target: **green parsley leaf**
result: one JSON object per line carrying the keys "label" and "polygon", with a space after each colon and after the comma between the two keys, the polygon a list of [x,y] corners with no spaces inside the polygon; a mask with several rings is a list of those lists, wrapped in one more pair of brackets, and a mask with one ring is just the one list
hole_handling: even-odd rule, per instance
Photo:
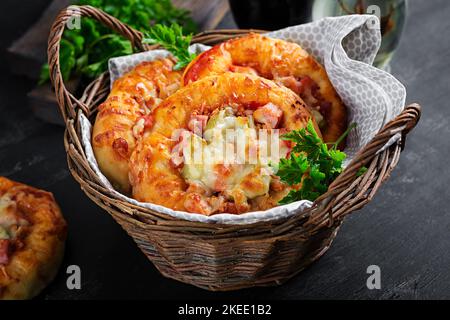
{"label": "green parsley leaf", "polygon": [[325,173],[321,171],[321,168],[319,164],[315,164],[311,166],[310,170],[309,175],[312,181],[314,186],[319,186],[323,180],[324,181],[326,179],[326,175]]}
{"label": "green parsley leaf", "polygon": [[300,200],[298,199],[304,199],[301,191],[293,190],[289,192],[289,194],[280,201],[279,200],[279,205],[284,205],[289,204],[295,202]]}
{"label": "green parsley leaf", "polygon": [[280,138],[295,143],[291,154],[288,159],[281,159],[279,165],[277,174],[283,182],[296,187],[285,198],[280,201],[280,204],[286,204],[301,200],[307,200],[314,201],[328,190],[328,186],[332,183],[343,170],[343,163],[346,158],[346,154],[336,148],[357,125],[352,124],[342,137],[329,149],[327,144],[323,142],[315,130],[312,121],[308,121],[306,129],[295,130],[284,135]]}
{"label": "green parsley leaf", "polygon": [[[85,80],[91,80],[107,70],[108,66],[108,60],[113,57],[128,55],[134,52],[129,41],[93,19],[89,18],[81,18],[81,29],[65,30],[61,44],[60,64],[64,79],[75,77],[80,77]],[[197,26],[190,16],[190,11],[174,7],[170,0],[77,0],[78,5],[89,5],[100,9],[115,17],[134,28],[145,33],[153,25],[158,23],[164,25],[179,24],[187,34],[197,32]],[[49,80],[48,65],[44,64],[41,69],[39,84],[43,84]]]}
{"label": "green parsley leaf", "polygon": [[289,159],[280,159],[279,167],[277,174],[281,179],[283,181],[289,184],[289,185],[293,185],[301,183],[303,175],[308,169],[309,165],[307,158],[303,154],[297,155],[293,154]]}
{"label": "green parsley leaf", "polygon": [[356,175],[358,176],[356,177],[359,177],[365,174],[368,170],[368,168],[364,166],[365,167],[361,167],[358,171]]}
{"label": "green parsley leaf", "polygon": [[192,37],[192,34],[184,36],[183,34],[182,27],[177,24],[173,24],[169,27],[164,25],[158,24],[151,28],[149,32],[144,35],[143,43],[150,44],[158,44],[162,46],[167,50],[173,54],[177,59],[177,63],[174,67],[174,70],[179,70],[183,68],[189,64],[196,56],[195,54],[189,52],[189,48]]}
{"label": "green parsley leaf", "polygon": [[76,63],[75,54],[75,50],[76,52],[75,46],[70,42],[64,39],[61,40],[60,53],[60,61],[65,61],[65,63],[61,64],[61,72],[64,80],[66,81],[70,78],[70,74]]}
{"label": "green parsley leaf", "polygon": [[49,71],[49,67],[48,63],[45,63],[42,67],[40,71],[40,73],[38,83],[40,85],[42,85],[48,81],[49,81],[50,77]]}

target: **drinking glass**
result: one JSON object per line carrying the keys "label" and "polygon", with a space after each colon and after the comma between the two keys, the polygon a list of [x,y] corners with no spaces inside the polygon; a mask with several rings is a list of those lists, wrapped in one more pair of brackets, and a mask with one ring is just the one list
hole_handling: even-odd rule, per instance
{"label": "drinking glass", "polygon": [[311,11],[314,0],[229,0],[230,5],[235,21],[240,28],[250,28],[268,30],[275,30],[294,25],[296,25],[311,21]]}
{"label": "drinking glass", "polygon": [[374,62],[375,66],[388,71],[390,70],[389,64],[399,43],[406,19],[407,9],[407,0],[315,0],[312,9],[312,19],[315,20],[330,16],[338,16],[352,14],[376,14],[380,19],[382,42],[380,50]]}

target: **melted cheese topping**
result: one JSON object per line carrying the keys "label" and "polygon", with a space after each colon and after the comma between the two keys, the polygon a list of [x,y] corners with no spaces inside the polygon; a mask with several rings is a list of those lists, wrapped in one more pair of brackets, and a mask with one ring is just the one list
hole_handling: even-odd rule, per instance
{"label": "melted cheese topping", "polygon": [[26,220],[20,218],[17,213],[17,204],[10,197],[6,192],[0,199],[0,240],[13,240],[15,237],[15,231],[17,229],[12,226],[25,226],[29,224]]}
{"label": "melted cheese topping", "polygon": [[225,108],[212,115],[207,123],[202,137],[190,132],[182,147],[184,165],[181,172],[185,180],[190,184],[194,184],[204,189],[210,195],[216,192],[220,192],[228,198],[234,199],[243,195],[249,200],[268,193],[273,172],[267,161],[262,161],[259,152],[261,148],[267,148],[267,144],[261,143],[257,138],[252,116],[240,117],[234,115],[232,108]]}
{"label": "melted cheese topping", "polygon": [[15,207],[15,203],[6,195],[5,195],[1,197],[0,198],[0,240],[6,240],[10,239],[10,235],[8,231],[10,226],[13,224],[13,220],[10,214],[9,213],[11,209],[11,207]]}

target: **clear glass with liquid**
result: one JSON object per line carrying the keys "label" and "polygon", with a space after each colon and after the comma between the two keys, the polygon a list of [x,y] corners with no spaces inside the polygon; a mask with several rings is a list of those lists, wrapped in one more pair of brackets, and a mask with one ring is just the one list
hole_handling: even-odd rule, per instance
{"label": "clear glass with liquid", "polygon": [[407,7],[407,0],[315,0],[312,9],[312,18],[314,21],[329,16],[338,16],[352,14],[375,14],[380,17],[381,27],[381,31],[383,39],[380,50],[375,60],[374,65],[382,69],[389,70],[389,64],[399,43],[406,19]]}

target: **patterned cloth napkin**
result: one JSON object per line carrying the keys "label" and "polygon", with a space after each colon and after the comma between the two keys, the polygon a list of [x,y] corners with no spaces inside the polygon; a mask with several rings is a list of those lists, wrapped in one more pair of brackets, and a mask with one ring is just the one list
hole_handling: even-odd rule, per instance
{"label": "patterned cloth napkin", "polygon": [[[349,123],[357,123],[357,129],[352,131],[348,138],[345,151],[348,156],[347,165],[360,149],[365,146],[386,123],[394,118],[404,109],[406,96],[406,89],[398,80],[388,73],[372,66],[373,62],[381,44],[380,24],[376,17],[369,15],[352,15],[340,17],[327,18],[307,24],[292,27],[268,33],[267,36],[297,43],[311,54],[324,65],[330,79],[349,111]],[[91,125],[88,119],[81,113],[80,120],[82,132],[82,138],[88,160],[92,168],[99,176],[104,186],[110,189],[120,198],[131,203],[158,211],[185,220],[214,223],[245,224],[291,216],[304,210],[313,204],[309,201],[301,201],[262,212],[253,212],[240,215],[220,214],[207,217],[202,215],[176,211],[157,205],[146,203],[140,203],[113,190],[110,183],[100,172],[92,150],[91,141]],[[123,57],[114,58],[110,60],[109,67],[111,83],[142,61],[149,61],[170,55],[166,50],[155,50]],[[198,53],[207,50],[208,46],[196,44],[191,46],[191,51]],[[390,145],[397,141],[389,141]]]}

